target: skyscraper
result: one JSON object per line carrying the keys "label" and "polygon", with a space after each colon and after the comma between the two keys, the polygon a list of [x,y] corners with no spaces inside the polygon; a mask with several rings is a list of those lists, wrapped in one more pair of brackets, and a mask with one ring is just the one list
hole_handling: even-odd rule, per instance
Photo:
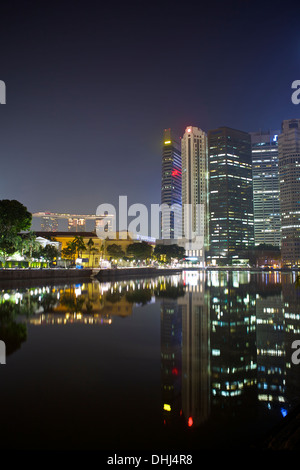
{"label": "skyscraper", "polygon": [[300,265],[300,119],[292,119],[290,120],[284,120],[282,124],[282,131],[278,138],[279,168],[280,192],[281,222],[281,243],[282,265],[291,267]]}
{"label": "skyscraper", "polygon": [[254,227],[255,245],[265,244],[269,245],[280,246],[281,232],[279,189],[278,154],[278,135],[280,131],[274,131],[262,132],[251,132],[252,152],[253,197],[254,215]]}
{"label": "skyscraper", "polygon": [[254,246],[253,207],[252,180],[251,138],[248,133],[226,127],[222,127],[208,132],[209,184],[209,211],[210,215],[209,230],[210,249],[208,258],[212,264],[218,264],[223,265],[235,263],[249,247]]}
{"label": "skyscraper", "polygon": [[[170,129],[165,129],[164,134],[162,157],[162,174],[161,197],[162,210],[161,221],[161,239],[173,239],[178,237],[181,232],[181,207],[182,203],[181,194],[181,152],[180,139],[176,137]],[[175,210],[171,211],[171,206]]]}
{"label": "skyscraper", "polygon": [[[181,143],[182,167],[182,211],[183,237],[188,240],[194,239],[192,243],[187,243],[187,254],[189,258],[194,258],[200,265],[204,265],[205,261],[205,250],[207,246],[208,238],[208,225],[207,221],[208,215],[208,189],[207,166],[207,136],[205,132],[198,127],[188,126],[185,130]],[[192,235],[196,234],[197,239]]]}

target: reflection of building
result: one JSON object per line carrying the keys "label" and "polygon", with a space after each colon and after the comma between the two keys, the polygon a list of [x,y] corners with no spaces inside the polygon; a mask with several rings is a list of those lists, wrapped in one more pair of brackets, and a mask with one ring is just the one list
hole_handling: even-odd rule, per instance
{"label": "reflection of building", "polygon": [[241,405],[245,399],[247,392],[254,391],[256,386],[256,328],[255,305],[255,294],[249,290],[250,273],[245,272],[221,273],[211,273],[208,282],[210,289],[210,308],[211,330],[210,342],[211,350],[211,371],[213,404],[215,408],[224,410],[226,406],[230,407],[234,403]]}
{"label": "reflection of building", "polygon": [[240,252],[254,245],[253,208],[252,177],[251,137],[248,133],[226,127],[222,127],[208,132],[209,182],[209,212],[210,216],[209,229],[209,240],[210,244],[209,259],[212,264],[230,264],[239,257]]}
{"label": "reflection of building", "polygon": [[269,408],[280,407],[284,407],[286,400],[285,396],[286,390],[286,364],[285,341],[283,303],[280,295],[273,296],[259,296],[256,300],[257,332],[257,376],[258,400],[266,404]]}
{"label": "reflection of building", "polygon": [[280,184],[281,227],[281,233],[282,239],[281,243],[282,257],[282,264],[290,267],[300,265],[300,167],[300,119],[286,120],[282,122],[282,132],[278,137],[279,170]]}
{"label": "reflection of building", "polygon": [[182,405],[183,415],[188,426],[198,426],[208,419],[210,412],[210,367],[209,322],[209,316],[207,292],[205,290],[204,273],[187,271],[183,273],[183,279],[186,284],[186,294],[178,299],[178,303],[181,307],[182,311]]}
{"label": "reflection of building", "polygon": [[181,412],[182,365],[181,352],[182,330],[181,309],[176,300],[162,298],[160,305],[161,313],[161,382],[164,420],[165,424],[170,424],[180,420]]}
{"label": "reflection of building", "polygon": [[261,132],[251,133],[252,149],[253,196],[255,245],[263,244],[280,246],[280,241],[281,235],[280,231],[281,227],[280,212],[279,189],[278,156],[278,137],[279,131],[270,131],[268,132]]}
{"label": "reflection of building", "polygon": [[[164,132],[162,164],[161,202],[162,206],[161,223],[161,239],[170,238],[172,239],[180,237],[181,231],[181,202],[181,149],[179,139],[174,136],[170,129],[166,129]],[[170,211],[170,206],[173,206],[174,211]]]}

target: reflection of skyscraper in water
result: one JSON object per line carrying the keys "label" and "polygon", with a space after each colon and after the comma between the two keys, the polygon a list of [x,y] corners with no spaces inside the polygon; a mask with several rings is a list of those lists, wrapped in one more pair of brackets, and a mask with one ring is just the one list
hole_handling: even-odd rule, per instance
{"label": "reflection of skyscraper in water", "polygon": [[181,317],[181,309],[176,300],[162,298],[161,303],[161,380],[164,422],[167,424],[172,424],[180,419],[181,409],[181,334],[182,330]]}
{"label": "reflection of skyscraper in water", "polygon": [[286,368],[286,396],[288,401],[291,405],[295,405],[295,403],[299,403],[300,389],[300,365],[292,362],[292,355],[294,351],[292,348],[292,343],[296,340],[300,340],[300,278],[297,279],[297,273],[293,272],[286,275],[282,274],[282,294],[284,314],[285,340]]}
{"label": "reflection of skyscraper in water", "polygon": [[201,272],[196,272],[188,271],[183,273],[183,278],[187,286],[185,296],[178,299],[178,303],[181,307],[182,311],[182,405],[183,415],[186,421],[189,426],[197,426],[208,419],[210,410],[210,363],[209,359],[210,355],[209,338],[209,316],[207,292],[205,290],[205,275]]}
{"label": "reflection of skyscraper in water", "polygon": [[250,395],[246,392],[256,391],[256,339],[255,294],[249,290],[250,273],[246,272],[220,273],[211,272],[208,281],[211,301],[210,308],[211,332],[211,373],[213,404],[214,408],[224,410],[233,404],[244,405],[243,409],[246,413],[249,408],[249,401],[245,402],[246,397],[256,399],[255,393]]}
{"label": "reflection of skyscraper in water", "polygon": [[284,407],[286,400],[285,396],[286,380],[286,364],[284,324],[284,318],[282,297],[279,292],[277,295],[257,296],[256,303],[257,329],[257,376],[258,400],[266,405],[268,409],[280,407]]}

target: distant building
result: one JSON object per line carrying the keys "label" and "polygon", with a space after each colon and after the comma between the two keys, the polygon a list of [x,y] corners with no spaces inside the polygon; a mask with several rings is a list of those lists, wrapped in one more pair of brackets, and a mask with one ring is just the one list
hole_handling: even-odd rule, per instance
{"label": "distant building", "polygon": [[252,152],[253,195],[254,217],[254,229],[255,245],[265,244],[267,245],[280,246],[281,234],[280,202],[279,195],[279,181],[278,158],[278,135],[281,131],[274,131],[262,132],[251,132]]}
{"label": "distant building", "polygon": [[280,187],[281,225],[281,246],[282,262],[283,266],[291,267],[300,265],[300,119],[292,119],[282,121],[282,131],[278,138],[279,169]]}
{"label": "distant building", "polygon": [[[196,259],[200,265],[205,265],[205,251],[207,247],[208,237],[208,190],[207,167],[207,136],[205,132],[197,127],[187,126],[181,141],[182,169],[182,235],[187,240],[192,240],[192,244],[187,242],[187,258]],[[196,233],[196,238],[192,235]]]}
{"label": "distant building", "polygon": [[113,214],[104,213],[103,215],[95,215],[91,214],[85,215],[81,215],[66,213],[42,212],[36,212],[31,215],[35,218],[39,218],[41,221],[41,230],[44,231],[51,232],[58,231],[58,227],[59,221],[67,221],[67,225],[68,231],[73,232],[83,232],[90,231],[87,228],[87,222],[93,221],[95,232],[98,227],[101,227],[103,231],[110,231],[112,228],[114,218]]}
{"label": "distant building", "polygon": [[253,206],[251,138],[248,133],[226,127],[208,131],[209,206],[209,238],[210,246],[208,260],[211,264],[233,264],[239,260],[241,251],[246,250],[254,245]]}
{"label": "distant building", "polygon": [[46,216],[41,217],[41,230],[43,231],[52,232],[56,232],[58,229],[58,219],[49,215],[50,216],[44,215]]}
{"label": "distant building", "polygon": [[68,230],[72,232],[85,232],[86,230],[86,219],[84,218],[69,218],[68,221]]}
{"label": "distant building", "polygon": [[[161,239],[175,239],[181,231],[181,225],[182,221],[181,212],[182,201],[181,192],[181,170],[181,152],[180,139],[173,134],[170,129],[165,129],[163,138],[162,161],[162,172],[161,195],[161,203],[162,207],[161,220]],[[169,209],[173,207],[173,212]]]}

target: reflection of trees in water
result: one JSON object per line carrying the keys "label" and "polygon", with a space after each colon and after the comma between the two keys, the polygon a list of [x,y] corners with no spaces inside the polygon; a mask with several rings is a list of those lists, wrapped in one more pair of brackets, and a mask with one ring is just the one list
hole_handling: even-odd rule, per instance
{"label": "reflection of trees in water", "polygon": [[177,285],[173,285],[171,281],[163,281],[155,286],[145,287],[139,289],[137,284],[132,285],[128,284],[121,285],[117,284],[111,291],[105,294],[105,300],[112,303],[116,303],[121,301],[124,297],[129,303],[144,305],[150,302],[152,297],[161,298],[176,299],[183,296],[185,292],[184,284]]}
{"label": "reflection of trees in water", "polygon": [[15,304],[10,301],[6,301],[0,304],[0,337],[4,342],[6,346],[6,353],[8,356],[20,348],[22,343],[27,340],[27,329],[26,324],[17,322],[16,320],[16,316],[19,312],[19,306]]}
{"label": "reflection of trees in water", "polygon": [[147,288],[149,289],[144,289],[126,292],[126,300],[131,303],[141,304],[144,305],[151,301],[151,300],[153,293],[152,289]]}
{"label": "reflection of trees in water", "polygon": [[63,293],[60,299],[60,303],[61,305],[66,307],[72,311],[73,312],[77,313],[82,311],[84,303],[86,302],[86,299],[84,295],[77,296],[73,293]]}
{"label": "reflection of trees in water", "polygon": [[41,307],[43,307],[44,312],[52,312],[54,308],[57,303],[57,295],[53,293],[47,293],[47,292],[42,294],[40,302],[39,302]]}
{"label": "reflection of trees in water", "polygon": [[161,298],[165,298],[172,299],[176,300],[177,298],[182,297],[185,295],[185,286],[182,284],[175,286],[170,282],[168,282],[163,284],[163,288],[158,287],[155,291],[154,293],[156,297]]}

